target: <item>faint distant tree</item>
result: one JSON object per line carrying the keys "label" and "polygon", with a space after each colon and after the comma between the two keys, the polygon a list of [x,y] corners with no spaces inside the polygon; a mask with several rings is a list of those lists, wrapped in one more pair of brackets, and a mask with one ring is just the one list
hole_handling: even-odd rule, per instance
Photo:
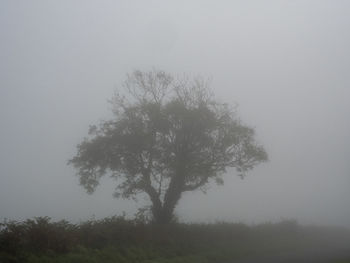
{"label": "faint distant tree", "polygon": [[259,163],[267,160],[267,154],[262,146],[256,143],[253,129],[242,124],[231,107],[214,99],[207,83],[200,78],[192,79],[188,77],[176,78],[166,72],[153,70],[149,72],[135,71],[127,76],[122,89],[123,93],[116,93],[111,101],[113,108],[114,118],[97,126],[91,126],[89,132],[90,137],[85,139],[77,147],[77,154],[69,161],[77,170],[81,185],[90,193],[94,191],[103,175],[109,175],[117,180],[117,185],[114,197],[135,198],[140,193],[145,193],[152,203],[151,208],[154,222],[162,224],[168,223],[172,220],[176,206],[183,192],[199,189],[204,190],[204,186],[212,180],[219,184],[223,184],[222,176],[228,167],[234,167],[240,176],[244,176],[246,172]]}

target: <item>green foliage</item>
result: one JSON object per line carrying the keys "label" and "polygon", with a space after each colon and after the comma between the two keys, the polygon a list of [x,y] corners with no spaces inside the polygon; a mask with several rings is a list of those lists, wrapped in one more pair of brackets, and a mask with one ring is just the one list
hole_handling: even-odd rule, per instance
{"label": "green foliage", "polygon": [[77,239],[76,226],[71,224],[64,220],[57,222],[50,222],[50,217],[35,217],[37,218],[27,220],[21,223],[13,221],[5,222],[1,224],[0,239],[0,251],[5,252],[10,255],[18,255],[24,251],[41,252],[50,251],[58,253],[63,253],[68,251],[71,247],[77,243]]}
{"label": "green foliage", "polygon": [[66,221],[52,222],[47,217],[37,218],[20,222],[5,222],[1,224],[0,239],[0,263],[11,263],[59,263],[68,262],[77,263],[84,262],[93,263],[97,262],[146,263],[157,262],[161,263],[190,262],[212,263],[219,262],[228,262],[248,256],[279,253],[291,251],[295,252],[308,248],[318,249],[327,248],[332,245],[349,249],[350,239],[350,232],[344,229],[313,227],[301,227],[294,220],[283,221],[276,224],[268,223],[250,227],[243,224],[224,223],[208,224],[182,224],[158,225],[146,223],[139,220],[127,220],[122,215],[98,220],[91,220],[75,225],[71,224]]}

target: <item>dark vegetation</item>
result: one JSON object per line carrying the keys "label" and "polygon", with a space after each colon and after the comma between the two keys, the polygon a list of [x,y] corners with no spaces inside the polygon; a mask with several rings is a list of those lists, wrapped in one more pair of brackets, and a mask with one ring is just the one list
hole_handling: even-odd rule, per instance
{"label": "dark vegetation", "polygon": [[10,221],[1,223],[0,242],[0,262],[27,262],[31,263],[44,262],[65,262],[69,263],[90,262],[142,262],[157,262],[161,263],[186,262],[210,263],[219,262],[231,262],[236,259],[279,253],[328,248],[332,246],[336,248],[342,247],[350,249],[350,233],[347,229],[319,227],[306,227],[298,225],[295,221],[284,221],[274,224],[269,223],[255,226],[249,226],[237,223],[195,224],[187,224],[175,223],[167,225],[160,225],[148,223],[138,219],[128,220],[121,215],[100,220],[91,220],[77,224],[72,224],[66,221],[53,222],[47,217],[43,217],[27,220],[23,222]]}

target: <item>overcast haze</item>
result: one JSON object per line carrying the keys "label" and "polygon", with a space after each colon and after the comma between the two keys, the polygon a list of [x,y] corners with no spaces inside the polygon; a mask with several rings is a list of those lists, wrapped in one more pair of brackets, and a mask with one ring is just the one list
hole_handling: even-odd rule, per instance
{"label": "overcast haze", "polygon": [[211,222],[218,220],[252,223],[295,219],[304,224],[325,224],[350,226],[350,38],[350,1],[74,1],[5,1],[0,3],[0,219],[22,219],[38,216],[49,216],[55,219],[84,220],[93,217],[100,218],[125,212],[130,216],[148,200],[136,202],[113,199],[112,194],[115,184],[107,177],[93,195],[88,195],[79,184],[73,167],[67,166],[67,160],[75,156],[77,144],[87,135],[88,126],[109,119],[112,115],[107,101],[125,78],[126,74],[134,69],[147,70],[154,68],[177,74],[187,73],[209,77],[217,98],[230,104],[239,103],[238,112],[243,122],[255,128],[258,140],[266,147],[270,161],[257,167],[242,181],[233,170],[226,173],[224,186],[211,186],[207,194],[198,192],[184,194],[175,212],[182,221]]}

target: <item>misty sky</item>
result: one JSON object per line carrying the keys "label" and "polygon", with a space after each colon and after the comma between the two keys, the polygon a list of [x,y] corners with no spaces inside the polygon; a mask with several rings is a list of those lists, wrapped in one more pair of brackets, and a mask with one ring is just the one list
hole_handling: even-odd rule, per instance
{"label": "misty sky", "polygon": [[95,216],[99,218],[125,212],[130,216],[148,201],[142,199],[137,203],[111,198],[115,183],[106,177],[94,195],[88,195],[78,182],[74,169],[65,163],[76,153],[76,146],[87,134],[88,126],[112,117],[108,100],[124,79],[126,74],[134,69],[147,70],[154,68],[177,74],[187,73],[212,78],[211,86],[220,101],[239,104],[238,112],[244,123],[255,127],[258,139],[266,148],[271,161],[257,167],[243,181],[231,170],[225,177],[225,186],[212,185],[206,195],[199,192],[184,194],[176,211],[182,221],[213,222],[220,220],[250,223],[295,219],[304,224],[326,224],[350,226],[350,11],[350,1],[291,1],[85,1],[20,1],[2,0],[0,6],[0,220],[6,218],[19,220],[36,216],[49,216],[55,219],[84,220]]}

